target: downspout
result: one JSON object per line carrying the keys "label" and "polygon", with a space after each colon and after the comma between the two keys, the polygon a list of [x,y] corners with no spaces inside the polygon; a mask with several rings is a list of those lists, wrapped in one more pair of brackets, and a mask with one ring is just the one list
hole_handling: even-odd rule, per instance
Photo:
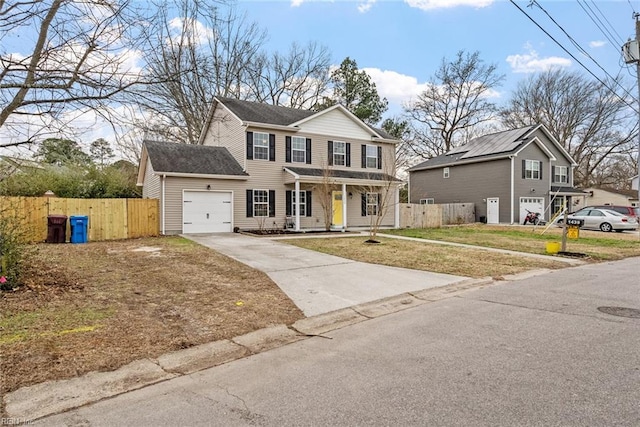
{"label": "downspout", "polygon": [[162,223],[162,229],[161,231],[162,235],[166,235],[165,218],[165,194],[166,184],[165,182],[166,178],[166,174],[162,174],[164,175],[161,175],[161,195],[162,201],[161,205],[162,213],[161,219]]}
{"label": "downspout", "polygon": [[514,156],[509,156],[511,162],[510,169],[511,167],[510,180],[510,195],[511,199],[510,204],[510,224],[514,225],[514,212],[515,184],[514,180],[515,166],[515,161]]}

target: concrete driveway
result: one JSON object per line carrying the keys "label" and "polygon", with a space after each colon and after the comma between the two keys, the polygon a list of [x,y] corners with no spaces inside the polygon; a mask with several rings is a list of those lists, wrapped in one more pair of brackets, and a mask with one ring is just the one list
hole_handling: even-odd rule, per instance
{"label": "concrete driveway", "polygon": [[308,317],[408,292],[443,286],[466,279],[466,277],[420,271],[359,262],[300,248],[267,238],[253,237],[235,233],[218,233],[214,234],[188,234],[183,236],[264,272],[280,287],[303,312]]}

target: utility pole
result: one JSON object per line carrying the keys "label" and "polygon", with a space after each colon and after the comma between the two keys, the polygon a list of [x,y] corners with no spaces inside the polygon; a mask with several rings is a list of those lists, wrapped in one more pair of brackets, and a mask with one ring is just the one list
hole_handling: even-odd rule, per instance
{"label": "utility pole", "polygon": [[638,188],[638,206],[640,206],[640,13],[634,12],[632,16],[635,20],[636,37],[635,40],[630,40],[622,46],[622,52],[626,64],[636,63],[636,67],[638,92],[638,141],[637,170],[639,183]]}
{"label": "utility pole", "polygon": [[[638,201],[637,205],[640,209],[640,47],[638,49],[638,55],[635,59],[637,76],[638,94],[638,105],[639,107],[638,112],[639,116],[638,129],[638,152],[637,159],[638,165],[636,172],[638,172]],[[640,45],[640,14],[634,12],[633,16],[636,21],[636,44]],[[639,220],[640,220],[640,217],[635,217]],[[640,224],[639,226],[639,233],[640,231]]]}

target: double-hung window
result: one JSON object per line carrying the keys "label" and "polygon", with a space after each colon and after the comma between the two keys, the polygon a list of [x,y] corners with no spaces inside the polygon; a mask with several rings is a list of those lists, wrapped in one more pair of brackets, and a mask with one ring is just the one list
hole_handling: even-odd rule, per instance
{"label": "double-hung window", "polygon": [[333,165],[338,166],[346,166],[346,143],[341,141],[333,141]]}
{"label": "double-hung window", "polygon": [[541,179],[541,162],[537,160],[525,160],[525,168],[524,179]]}
{"label": "double-hung window", "polygon": [[450,176],[450,169],[449,167],[445,167],[444,169],[443,167],[443,177],[444,179],[448,179]]}
{"label": "double-hung window", "polygon": [[292,203],[292,215],[295,216],[297,211],[297,206],[299,205],[300,207],[300,216],[305,216],[307,215],[306,208],[306,191],[300,191],[300,203],[298,204],[296,201],[296,191],[292,191],[291,193]]}
{"label": "double-hung window", "polygon": [[269,217],[269,195],[268,190],[253,190],[253,217]]}
{"label": "double-hung window", "polygon": [[366,168],[378,168],[378,147],[374,145],[366,145]]}
{"label": "double-hung window", "polygon": [[253,132],[253,158],[259,160],[269,160],[269,134],[260,132]]}
{"label": "double-hung window", "polygon": [[297,136],[291,136],[292,161],[295,162],[306,163],[306,138]]}
{"label": "double-hung window", "polygon": [[379,198],[380,194],[378,193],[367,193],[366,196],[366,212],[368,216],[373,215],[378,215],[379,202]]}
{"label": "double-hung window", "polygon": [[556,183],[568,183],[568,166],[556,166],[552,169],[554,169],[554,177],[553,181]]}

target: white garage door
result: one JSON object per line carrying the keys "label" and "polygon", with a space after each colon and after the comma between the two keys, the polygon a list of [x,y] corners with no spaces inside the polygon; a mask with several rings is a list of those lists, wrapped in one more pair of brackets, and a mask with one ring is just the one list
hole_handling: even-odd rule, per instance
{"label": "white garage door", "polygon": [[190,191],[183,191],[183,233],[199,233],[232,232],[232,192]]}
{"label": "white garage door", "polygon": [[532,212],[536,212],[540,213],[540,219],[544,218],[544,198],[520,197],[520,224],[522,224],[527,214],[527,210]]}

